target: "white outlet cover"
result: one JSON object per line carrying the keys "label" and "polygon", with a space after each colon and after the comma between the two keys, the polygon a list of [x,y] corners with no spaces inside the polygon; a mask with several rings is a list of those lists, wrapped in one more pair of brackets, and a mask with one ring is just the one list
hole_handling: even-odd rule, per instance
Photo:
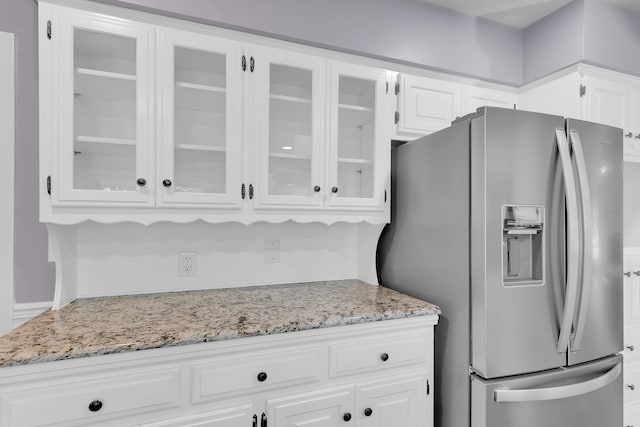
{"label": "white outlet cover", "polygon": [[197,252],[179,252],[178,255],[178,276],[197,276]]}

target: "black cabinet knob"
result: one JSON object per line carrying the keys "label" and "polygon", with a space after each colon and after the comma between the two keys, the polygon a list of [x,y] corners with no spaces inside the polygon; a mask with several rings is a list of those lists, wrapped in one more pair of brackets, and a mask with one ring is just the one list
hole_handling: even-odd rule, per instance
{"label": "black cabinet knob", "polygon": [[91,412],[95,412],[99,411],[102,407],[103,405],[101,401],[99,400],[94,400],[89,404],[88,408]]}
{"label": "black cabinet knob", "polygon": [[163,186],[167,188],[171,187],[172,183],[172,181],[168,179],[166,179],[162,181]]}
{"label": "black cabinet knob", "polygon": [[364,415],[368,417],[372,415],[372,409],[370,408],[365,408],[364,413]]}
{"label": "black cabinet knob", "polygon": [[350,413],[349,414],[348,412],[343,415],[343,420],[346,422],[350,421],[352,417]]}
{"label": "black cabinet knob", "polygon": [[380,357],[380,359],[384,362],[388,360],[389,358],[389,357],[388,353],[382,353]]}
{"label": "black cabinet knob", "polygon": [[331,188],[331,192],[333,193],[337,193],[338,192],[338,188],[334,186],[334,187]]}
{"label": "black cabinet knob", "polygon": [[263,372],[260,372],[257,376],[258,381],[263,382],[267,379],[267,373]]}
{"label": "black cabinet knob", "polygon": [[142,178],[138,178],[136,182],[137,182],[137,185],[142,187],[146,186],[146,179]]}
{"label": "black cabinet knob", "polygon": [[321,188],[321,187],[317,185],[315,186],[314,187],[314,192],[320,192]]}

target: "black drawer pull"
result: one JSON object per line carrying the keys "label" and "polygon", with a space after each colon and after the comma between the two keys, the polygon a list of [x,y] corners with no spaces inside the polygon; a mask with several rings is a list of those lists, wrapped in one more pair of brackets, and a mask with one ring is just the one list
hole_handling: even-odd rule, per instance
{"label": "black drawer pull", "polygon": [[372,409],[370,408],[365,408],[364,413],[364,415],[368,417],[372,415]]}
{"label": "black drawer pull", "polygon": [[389,358],[389,357],[388,353],[382,353],[380,357],[383,362],[387,361]]}
{"label": "black drawer pull", "polygon": [[343,415],[343,420],[346,422],[350,421],[352,417],[350,413],[349,414],[348,412]]}
{"label": "black drawer pull", "polygon": [[103,405],[101,401],[99,400],[95,400],[91,402],[88,407],[89,411],[93,412],[97,412],[101,409]]}
{"label": "black drawer pull", "polygon": [[258,381],[260,382],[264,382],[267,378],[267,373],[263,372],[260,372],[257,376]]}

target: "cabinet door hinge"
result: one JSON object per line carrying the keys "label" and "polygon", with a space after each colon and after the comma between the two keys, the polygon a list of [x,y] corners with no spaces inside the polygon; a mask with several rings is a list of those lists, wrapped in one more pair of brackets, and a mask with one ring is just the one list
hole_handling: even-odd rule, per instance
{"label": "cabinet door hinge", "polygon": [[47,192],[50,196],[51,194],[51,176],[47,176],[46,183]]}
{"label": "cabinet door hinge", "polygon": [[430,393],[430,385],[429,380],[427,380],[427,383],[426,390],[428,396]]}
{"label": "cabinet door hinge", "polygon": [[261,427],[267,427],[267,418],[265,413],[262,413],[261,420]]}
{"label": "cabinet door hinge", "polygon": [[51,20],[48,20],[47,23],[47,38],[50,40],[52,37],[52,24]]}
{"label": "cabinet door hinge", "polygon": [[244,55],[242,55],[241,60],[241,67],[242,71],[246,71],[247,64],[246,63],[246,56]]}
{"label": "cabinet door hinge", "polygon": [[242,183],[241,188],[241,197],[244,201],[246,193],[246,188],[244,183]]}
{"label": "cabinet door hinge", "polygon": [[400,117],[400,113],[397,111],[396,110],[394,117],[394,123],[397,124],[399,123]]}
{"label": "cabinet door hinge", "polygon": [[395,84],[395,94],[398,95],[400,91],[400,84],[401,83],[397,82]]}
{"label": "cabinet door hinge", "polygon": [[252,200],[254,196],[254,188],[252,184],[250,184],[249,187],[249,199]]}
{"label": "cabinet door hinge", "polygon": [[582,85],[581,83],[580,88],[580,97],[582,97],[586,95],[586,85]]}
{"label": "cabinet door hinge", "polygon": [[385,188],[384,193],[384,203],[388,202],[387,201],[387,191]]}

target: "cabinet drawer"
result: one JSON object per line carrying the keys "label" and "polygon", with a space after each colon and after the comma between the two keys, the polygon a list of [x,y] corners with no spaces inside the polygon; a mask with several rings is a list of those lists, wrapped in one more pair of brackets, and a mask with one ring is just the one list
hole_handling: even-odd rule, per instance
{"label": "cabinet drawer", "polygon": [[267,351],[256,353],[249,356],[240,355],[217,358],[207,363],[197,364],[192,367],[192,402],[197,403],[219,398],[222,393],[226,397],[258,391],[316,381],[318,380],[323,371],[321,360],[321,350],[319,346],[293,348],[289,350]]}
{"label": "cabinet drawer", "polygon": [[4,393],[1,398],[3,411],[8,411],[2,417],[3,422],[8,421],[10,426],[24,427],[50,425],[79,425],[86,426],[103,419],[108,419],[110,415],[131,415],[179,406],[181,402],[181,370],[177,367],[173,369],[151,371],[139,374],[119,375],[107,378],[89,378],[78,381],[55,385],[51,383],[42,384],[30,389]]}
{"label": "cabinet drawer", "polygon": [[631,367],[625,366],[624,373],[623,372],[624,377],[623,381],[624,385],[624,402],[625,406],[640,403],[640,365],[635,365]]}
{"label": "cabinet drawer", "polygon": [[330,345],[329,355],[330,359],[330,378],[354,374],[362,372],[414,363],[426,363],[428,356],[428,335],[422,332],[403,335],[373,335],[367,339],[344,342],[337,342]]}

